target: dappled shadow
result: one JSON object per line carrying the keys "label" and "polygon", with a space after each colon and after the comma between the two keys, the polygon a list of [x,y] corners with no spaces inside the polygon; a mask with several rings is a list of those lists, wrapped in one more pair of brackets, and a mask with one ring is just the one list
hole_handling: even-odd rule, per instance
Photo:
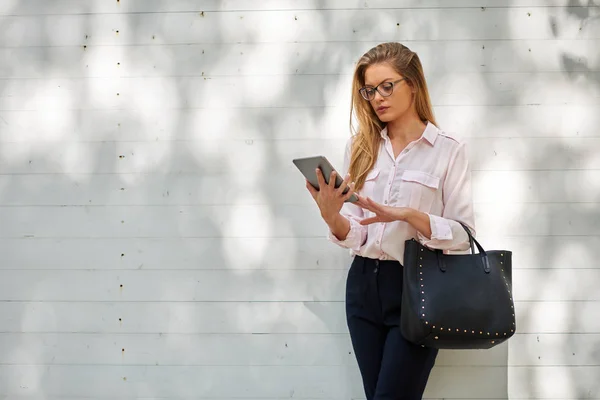
{"label": "dappled shadow", "polygon": [[[593,51],[593,42],[579,41],[579,36],[594,28],[583,22],[573,22],[573,16],[587,18],[598,9],[583,7],[571,1],[568,7],[543,10],[554,46],[546,57],[549,61],[546,66],[536,66],[527,74],[531,77],[515,101],[531,108],[530,120],[537,121],[545,113],[554,124],[523,122],[529,128],[524,140],[516,141],[510,147],[503,138],[495,143],[493,155],[510,163],[507,171],[518,167],[521,184],[496,187],[498,195],[508,186],[517,198],[507,225],[513,228],[509,242],[523,253],[514,252],[516,276],[513,281],[518,308],[518,336],[511,342],[509,395],[519,398],[544,398],[549,397],[592,398],[599,389],[593,386],[594,367],[584,367],[595,363],[581,354],[582,333],[588,332],[580,311],[588,301],[597,301],[586,281],[597,275],[597,268],[580,264],[576,261],[591,256],[588,239],[582,244],[580,236],[598,235],[591,222],[598,218],[591,205],[598,201],[598,196],[591,193],[586,175],[589,168],[596,169],[593,149],[597,144],[592,122],[595,118],[594,106],[597,102],[597,58]],[[531,96],[531,87],[537,80],[547,82],[541,92],[546,95],[538,99]],[[528,43],[528,53],[539,52],[541,43]],[[581,253],[573,259],[575,248]],[[571,260],[564,263],[566,252]],[[546,325],[551,319],[556,326]],[[502,165],[495,161],[489,164]],[[574,114],[578,119],[569,118]]]}
{"label": "dappled shadow", "polygon": [[[600,191],[583,190],[581,185],[600,185],[587,171],[597,169],[595,109],[600,84],[592,31],[597,28],[597,7],[582,7],[571,0],[569,7],[372,9],[367,6],[337,10],[323,0],[306,9],[239,11],[215,2],[202,11],[174,2],[81,3],[70,8],[63,2],[36,8],[23,1],[1,9],[0,25],[0,91],[1,217],[5,227],[0,244],[4,257],[0,332],[7,332],[0,362],[15,382],[3,378],[0,395],[12,395],[27,386],[30,394],[51,398],[69,396],[222,397],[301,397],[354,398],[363,396],[343,316],[344,275],[350,261],[347,253],[325,241],[325,227],[291,159],[320,153],[340,167],[348,131],[351,73],[359,56],[379,42],[398,39],[422,58],[440,126],[467,138],[472,150],[479,232],[485,249],[515,249],[514,282],[519,324],[517,337],[490,352],[442,352],[428,388],[428,397],[548,397],[559,374],[564,397],[586,398],[600,389],[590,386],[592,369],[566,367],[598,364],[597,354],[582,355],[581,334],[598,332],[577,310],[598,304],[590,286],[563,286],[593,282],[597,269],[566,264],[565,243],[585,254],[575,259],[590,263],[590,251],[572,237],[599,234],[590,224]],[[539,310],[560,310],[559,327],[541,328],[533,322],[549,320]],[[474,373],[480,384],[469,392],[463,384]],[[563,40],[560,55],[547,39]],[[566,102],[569,108],[566,117],[557,116]],[[523,352],[524,343],[536,346]]]}
{"label": "dappled shadow", "polygon": [[[583,307],[598,306],[597,290],[581,290],[581,286],[598,276],[596,265],[585,264],[570,267],[581,268],[579,294],[570,305],[567,312],[565,331],[561,337],[562,343],[557,347],[561,348],[560,357],[560,365],[569,365],[570,391],[568,395],[580,398],[598,396],[600,392],[600,382],[592,376],[598,376],[597,367],[600,361],[600,354],[596,352],[585,352],[585,348],[598,348],[598,340],[596,335],[584,335],[588,332],[585,315],[582,311]],[[581,96],[578,102],[581,106],[594,103],[597,110],[600,97],[600,62],[596,44],[587,51],[579,51],[572,49],[562,52],[561,60],[565,77],[574,87],[585,93],[585,97]],[[586,7],[569,7],[564,10],[567,17],[565,24],[577,23],[579,35],[589,39],[597,32],[600,24],[600,5],[589,0]],[[600,220],[594,206],[600,199],[598,194],[587,205],[585,197],[590,191],[593,197],[593,186],[586,184],[575,187],[565,179],[564,188],[570,191],[574,190],[581,193],[582,197],[570,199],[569,208],[574,209],[576,216],[589,223],[596,226]],[[587,169],[592,171],[598,168],[593,165],[596,156],[587,151],[582,151],[584,169],[581,174],[585,174]],[[586,140],[580,139],[584,143],[579,149],[597,148],[597,139]],[[584,254],[592,254],[595,247],[589,246],[582,250]],[[566,234],[580,234],[581,229],[586,230],[586,225]],[[573,0],[569,0],[569,6],[580,5]],[[588,233],[596,237],[600,233],[596,231]]]}

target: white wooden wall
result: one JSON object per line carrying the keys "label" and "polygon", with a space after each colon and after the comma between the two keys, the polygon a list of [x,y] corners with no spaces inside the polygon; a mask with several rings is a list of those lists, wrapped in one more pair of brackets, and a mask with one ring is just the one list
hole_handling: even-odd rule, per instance
{"label": "white wooden wall", "polygon": [[350,75],[357,57],[379,42],[397,40],[417,51],[422,57],[440,125],[469,139],[474,173],[478,233],[485,248],[514,250],[514,290],[517,302],[518,334],[507,344],[486,352],[441,352],[426,392],[427,399],[600,399],[600,213],[600,2],[596,0],[269,0],[1,0],[0,11],[0,398],[38,400],[91,399],[360,399],[364,396],[344,320],[343,292],[349,255],[326,241],[324,226],[291,158],[322,153],[339,166],[348,132]]}

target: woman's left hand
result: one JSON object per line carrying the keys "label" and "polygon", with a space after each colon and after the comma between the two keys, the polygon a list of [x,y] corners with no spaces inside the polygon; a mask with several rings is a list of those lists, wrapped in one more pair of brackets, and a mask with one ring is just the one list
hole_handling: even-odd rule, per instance
{"label": "woman's left hand", "polygon": [[364,219],[360,221],[361,225],[367,225],[380,222],[383,223],[397,221],[405,221],[411,209],[406,207],[396,207],[383,205],[376,202],[369,198],[365,198],[359,195],[359,200],[355,204],[363,208],[376,214],[374,217]]}

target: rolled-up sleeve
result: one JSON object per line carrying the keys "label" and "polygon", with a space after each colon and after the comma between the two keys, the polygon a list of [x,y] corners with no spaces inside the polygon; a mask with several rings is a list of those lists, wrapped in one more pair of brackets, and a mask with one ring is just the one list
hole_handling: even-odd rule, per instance
{"label": "rolled-up sleeve", "polygon": [[458,221],[464,223],[469,229],[475,238],[475,229],[471,180],[471,171],[465,144],[461,142],[450,162],[446,178],[442,188],[444,205],[442,216],[429,214],[430,224],[432,235],[428,238],[417,231],[418,240],[425,246],[436,249],[455,251],[463,251],[469,249],[469,238],[464,228]]}
{"label": "rolled-up sleeve", "polygon": [[360,219],[353,215],[349,212],[341,212],[341,214],[349,220],[350,224],[350,230],[345,240],[340,240],[329,230],[328,236],[329,240],[334,243],[341,247],[353,250],[357,252],[359,251],[361,246],[365,243],[367,230],[365,226],[359,224]]}
{"label": "rolled-up sleeve", "polygon": [[[341,247],[353,250],[358,252],[366,240],[368,227],[360,224],[360,222],[364,217],[362,208],[346,201],[339,213],[350,221],[350,230],[347,236],[344,240],[339,240],[329,229],[328,236],[329,240]],[[346,144],[343,166],[339,172],[344,178],[349,168],[351,152],[352,138],[350,138]]]}

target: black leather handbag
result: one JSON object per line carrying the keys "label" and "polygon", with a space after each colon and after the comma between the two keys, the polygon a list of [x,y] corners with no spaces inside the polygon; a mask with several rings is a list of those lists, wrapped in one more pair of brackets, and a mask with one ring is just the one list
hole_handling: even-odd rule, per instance
{"label": "black leather handbag", "polygon": [[[473,237],[468,227],[461,223],[469,235],[471,254],[445,254],[440,250],[427,248],[414,239],[406,240],[405,245],[401,322],[401,332],[408,341],[422,346],[443,349],[487,349],[502,343],[514,335],[516,328],[514,304],[512,293],[512,252],[503,250],[485,251]],[[473,242],[478,246],[479,254],[475,253]]]}

